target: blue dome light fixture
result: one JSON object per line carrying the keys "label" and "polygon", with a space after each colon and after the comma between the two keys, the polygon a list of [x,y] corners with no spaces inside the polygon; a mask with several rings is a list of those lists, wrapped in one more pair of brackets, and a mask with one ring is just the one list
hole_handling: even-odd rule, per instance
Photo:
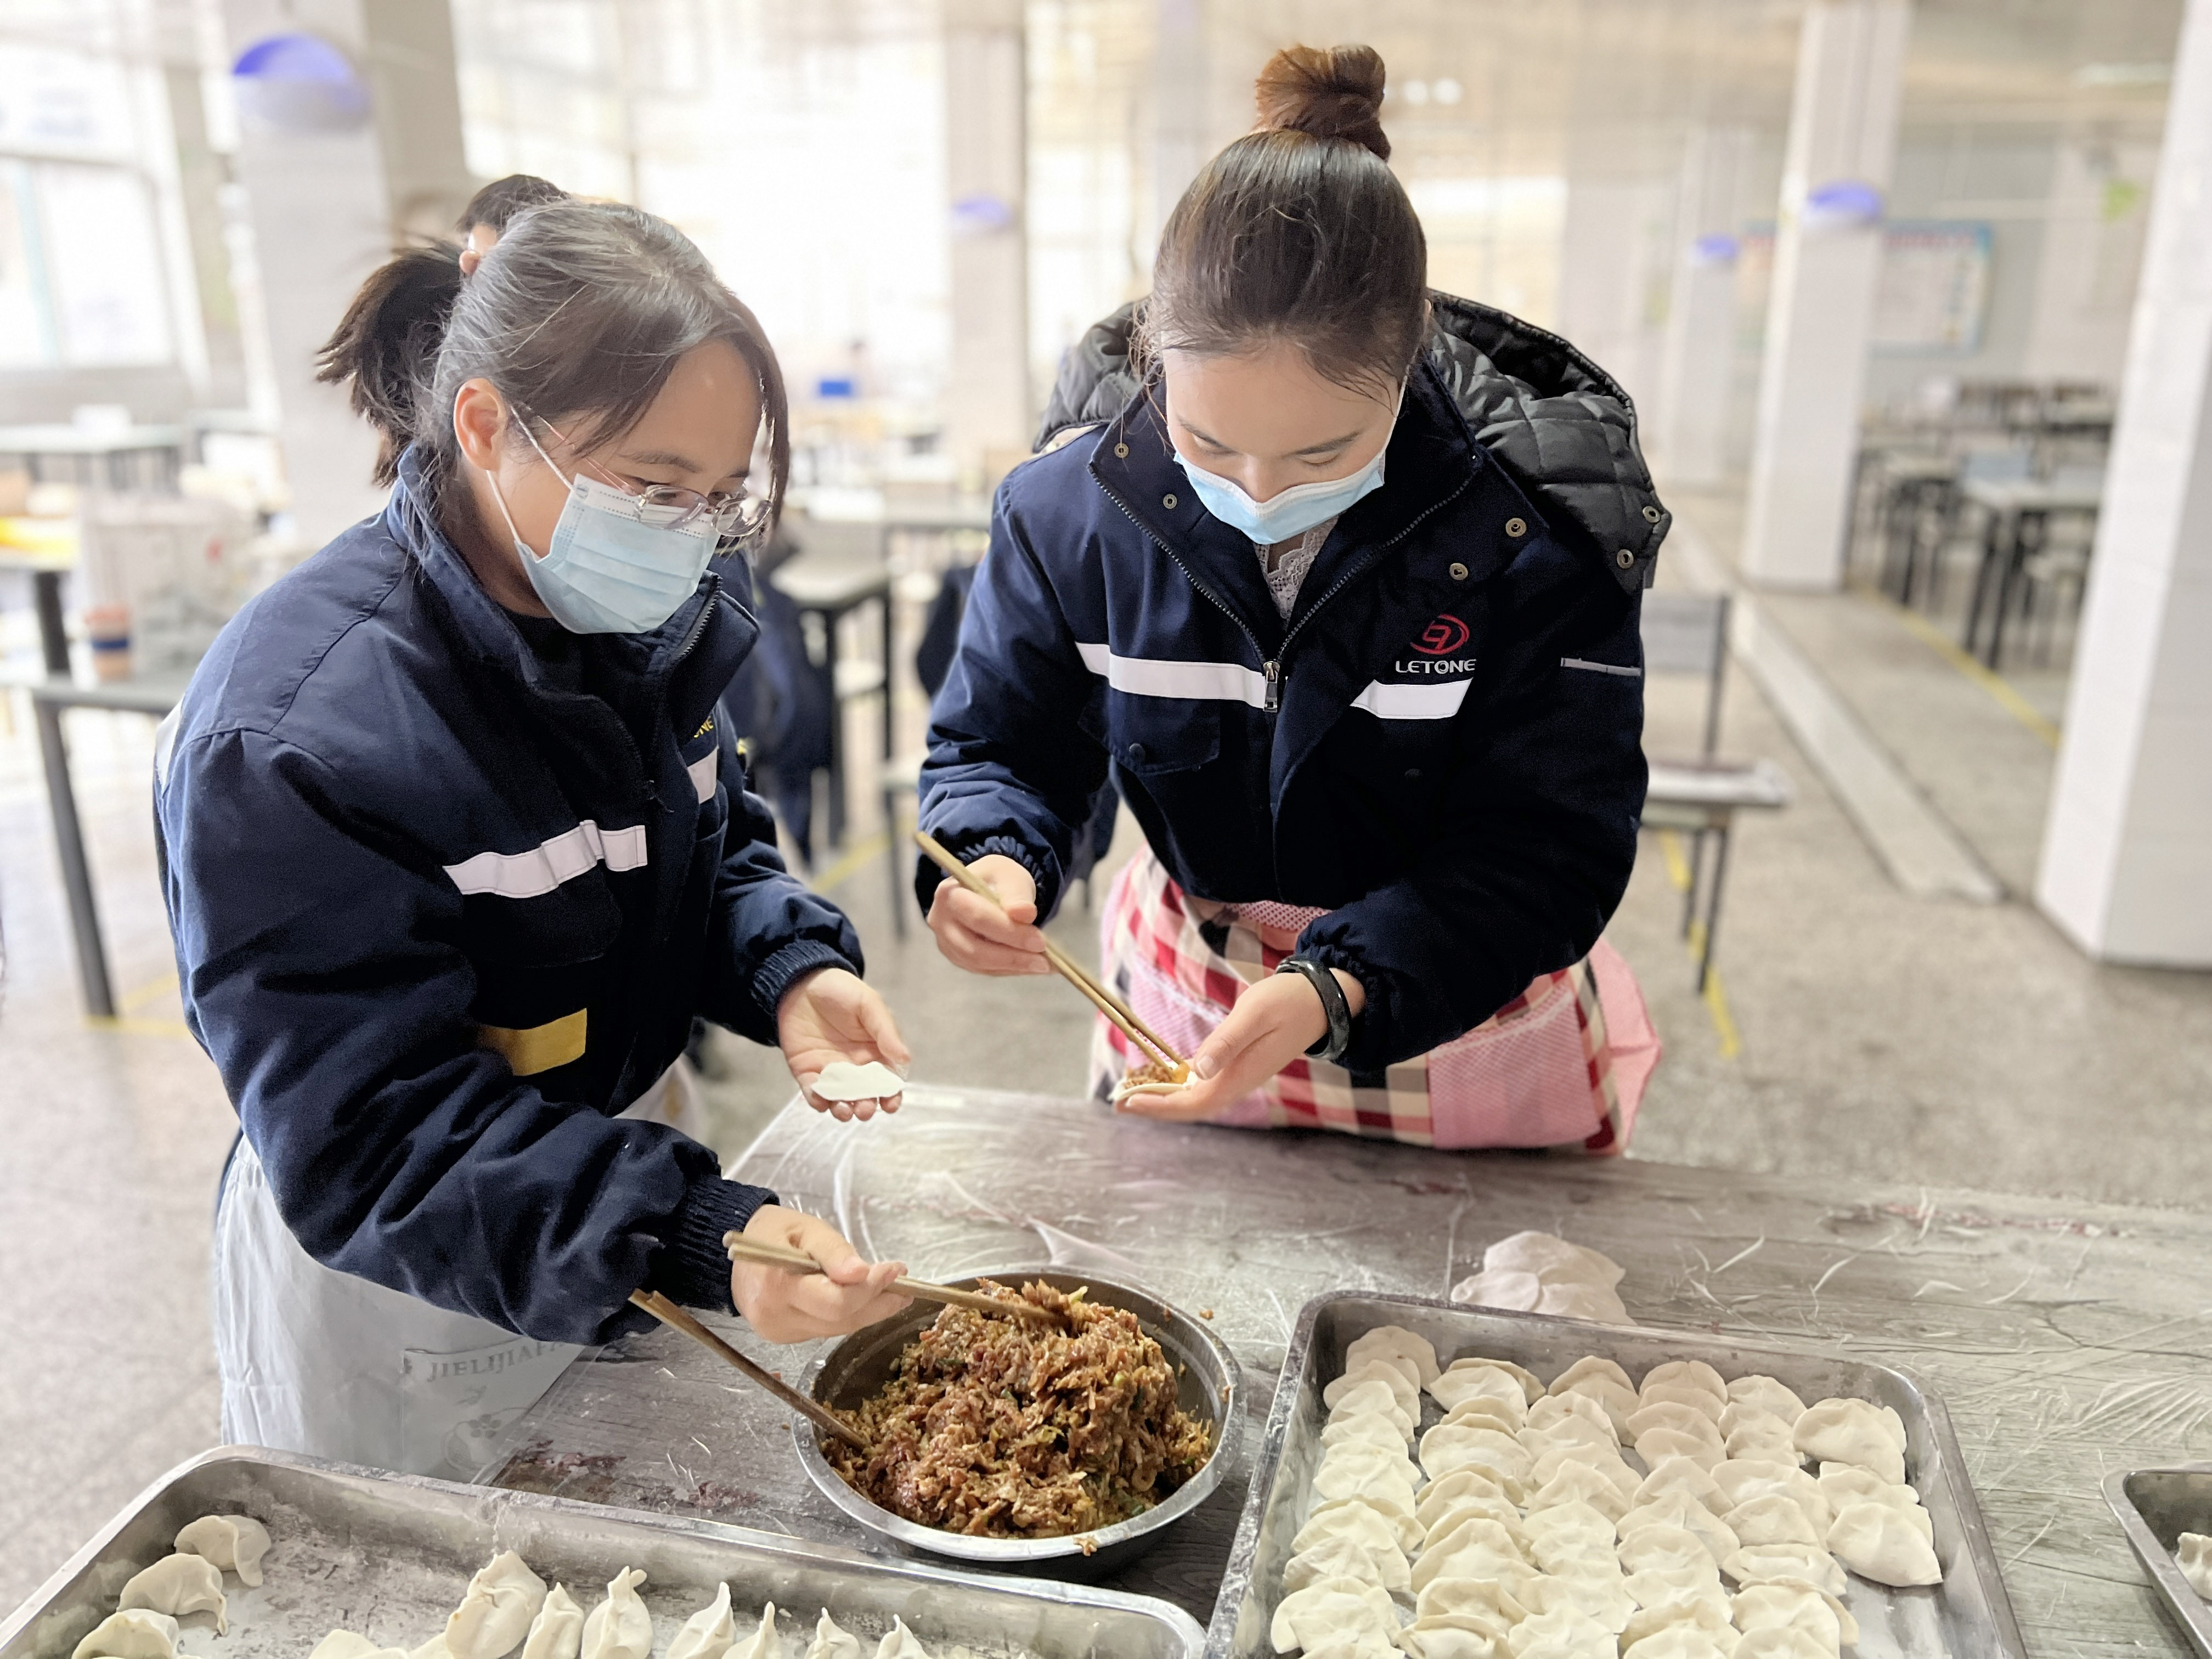
{"label": "blue dome light fixture", "polygon": [[282,134],[353,131],[367,123],[370,109],[369,91],[356,65],[342,50],[320,36],[304,33],[286,33],[266,37],[248,46],[232,67],[232,82],[242,118]]}

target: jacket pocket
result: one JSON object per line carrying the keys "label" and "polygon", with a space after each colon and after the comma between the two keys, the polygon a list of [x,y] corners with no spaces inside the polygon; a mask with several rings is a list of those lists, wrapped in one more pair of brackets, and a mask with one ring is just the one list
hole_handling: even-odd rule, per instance
{"label": "jacket pocket", "polygon": [[1212,702],[1188,699],[1146,697],[1116,694],[1109,696],[1108,712],[1109,751],[1116,766],[1138,778],[1193,770],[1208,764],[1218,757],[1221,740],[1220,708]]}

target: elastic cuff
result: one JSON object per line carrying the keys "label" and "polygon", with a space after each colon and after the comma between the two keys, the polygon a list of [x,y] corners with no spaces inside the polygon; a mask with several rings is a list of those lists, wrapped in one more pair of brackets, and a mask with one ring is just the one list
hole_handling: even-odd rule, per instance
{"label": "elastic cuff", "polygon": [[683,1306],[726,1313],[736,1312],[731,1293],[731,1263],[722,1238],[726,1232],[742,1230],[762,1206],[777,1201],[774,1192],[714,1176],[694,1183],[679,1207],[667,1243],[656,1257],[646,1285]]}
{"label": "elastic cuff", "polygon": [[[994,854],[1012,859],[1030,874],[1036,891],[1037,915],[1040,922],[1050,920],[1058,902],[1061,883],[1057,860],[1014,837],[999,834],[970,842],[939,839],[962,861],[970,864],[985,856]],[[926,854],[918,857],[915,891],[926,920],[938,886],[950,878]]]}
{"label": "elastic cuff", "polygon": [[842,968],[860,976],[861,969],[830,945],[804,939],[785,946],[775,952],[753,976],[752,989],[757,1004],[768,1018],[770,1030],[774,1031],[781,1001],[797,981],[807,974],[826,968]]}
{"label": "elastic cuff", "polygon": [[1388,985],[1370,963],[1361,960],[1357,954],[1329,944],[1312,942],[1311,933],[1322,924],[1317,921],[1301,936],[1292,954],[1328,969],[1340,970],[1358,981],[1366,993],[1363,1010],[1352,1019],[1351,1042],[1336,1063],[1351,1072],[1364,1073],[1382,1070],[1406,1056],[1392,1054],[1391,1002]]}

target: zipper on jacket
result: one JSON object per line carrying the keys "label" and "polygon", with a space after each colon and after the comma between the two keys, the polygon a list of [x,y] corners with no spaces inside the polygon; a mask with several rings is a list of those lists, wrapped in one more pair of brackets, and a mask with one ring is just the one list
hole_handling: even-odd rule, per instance
{"label": "zipper on jacket", "polygon": [[[718,574],[708,572],[710,584],[706,602],[659,679],[647,729],[657,733],[665,715],[667,691],[675,674],[699,644],[721,594],[721,580]],[[648,803],[658,804],[658,785],[641,752],[639,767],[645,783],[644,798]]]}
{"label": "zipper on jacket", "polygon": [[1279,713],[1281,675],[1281,662],[1278,659],[1270,659],[1263,663],[1265,686],[1264,711],[1271,715]]}
{"label": "zipper on jacket", "polygon": [[1098,487],[1135,527],[1173,561],[1194,587],[1231,621],[1251,645],[1255,654],[1261,658],[1268,683],[1264,701],[1264,711],[1273,715],[1279,708],[1279,661],[1269,659],[1259,640],[1240,615],[1197,576],[1179,554],[1155,533],[1122,501],[1118,495],[1100,482]]}

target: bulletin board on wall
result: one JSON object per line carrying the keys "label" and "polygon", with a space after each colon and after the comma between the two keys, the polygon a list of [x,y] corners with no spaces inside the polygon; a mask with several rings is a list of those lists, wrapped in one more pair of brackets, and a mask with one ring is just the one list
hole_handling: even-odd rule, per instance
{"label": "bulletin board on wall", "polygon": [[1870,343],[1873,350],[1887,355],[1969,355],[1979,349],[1989,301],[1992,271],[1992,232],[1987,223],[1953,222],[1893,222],[1885,227],[1882,265]]}

